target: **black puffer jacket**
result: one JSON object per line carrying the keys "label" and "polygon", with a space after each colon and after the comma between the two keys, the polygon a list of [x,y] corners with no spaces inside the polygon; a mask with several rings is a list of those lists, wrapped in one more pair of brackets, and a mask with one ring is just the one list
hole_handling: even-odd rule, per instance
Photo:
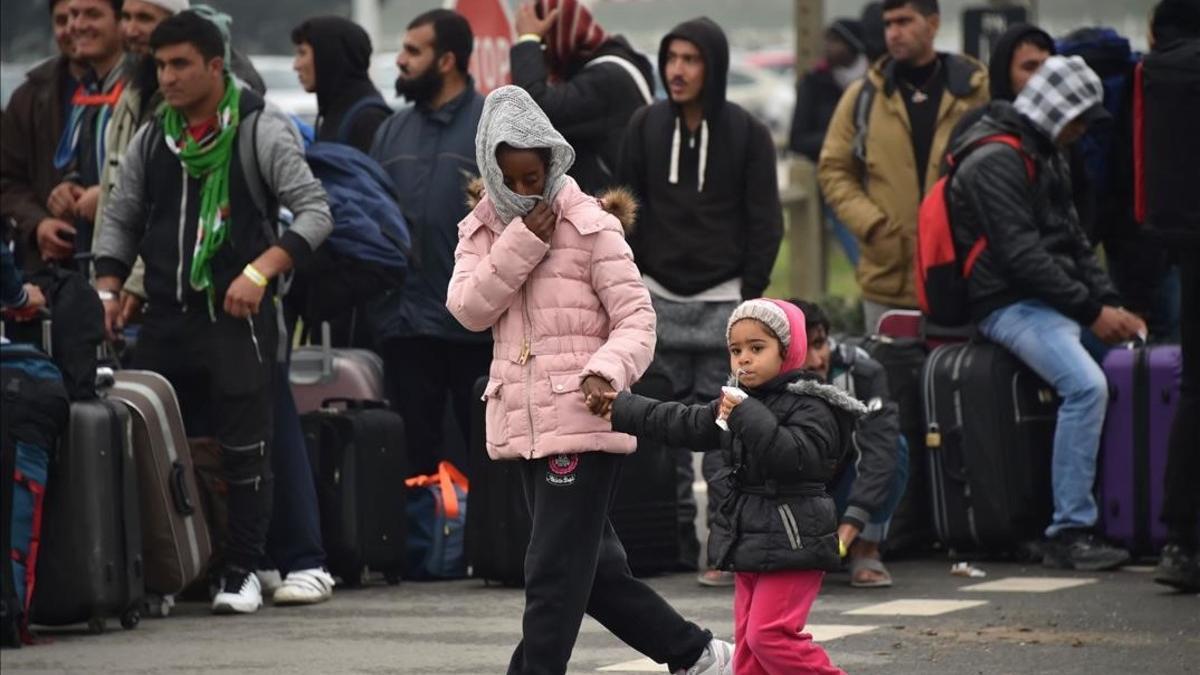
{"label": "black puffer jacket", "polygon": [[[1108,276],[1096,258],[1073,205],[1071,175],[1066,161],[1055,145],[1006,102],[992,102],[984,118],[958,138],[949,153],[961,159],[949,187],[948,205],[958,253],[964,257],[979,236],[987,236],[988,245],[974,266],[968,285],[973,319],[979,321],[995,310],[1026,299],[1038,299],[1085,326],[1091,325],[1105,304],[1118,304],[1117,294]],[[1020,136],[1024,151],[1035,159],[1035,178],[1031,184],[1023,155],[1011,147],[996,142],[981,146],[966,155],[965,150],[978,140],[997,133]]]}
{"label": "black puffer jacket", "polygon": [[728,420],[731,432],[722,432],[715,424],[717,404],[687,406],[621,393],[613,409],[613,429],[650,438],[674,447],[720,447],[727,455],[727,465],[710,482],[709,498],[721,504],[710,524],[709,556],[722,569],[745,572],[805,569],[833,570],[839,566],[836,506],[824,487],[850,442],[855,418],[865,412],[865,406],[834,387],[820,383],[813,375],[796,371],[782,375],[749,393],[751,397],[737,407]]}

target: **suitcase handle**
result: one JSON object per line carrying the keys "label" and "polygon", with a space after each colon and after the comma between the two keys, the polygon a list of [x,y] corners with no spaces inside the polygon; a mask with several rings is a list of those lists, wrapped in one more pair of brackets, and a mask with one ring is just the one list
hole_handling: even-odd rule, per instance
{"label": "suitcase handle", "polygon": [[333,408],[338,404],[342,405],[348,410],[388,409],[390,405],[388,401],[384,400],[358,399],[343,397],[330,397],[322,400],[321,409]]}
{"label": "suitcase handle", "polygon": [[195,510],[194,506],[187,489],[186,478],[186,470],[181,462],[175,461],[172,466],[170,477],[170,486],[172,498],[176,511],[182,515],[187,516],[193,515]]}

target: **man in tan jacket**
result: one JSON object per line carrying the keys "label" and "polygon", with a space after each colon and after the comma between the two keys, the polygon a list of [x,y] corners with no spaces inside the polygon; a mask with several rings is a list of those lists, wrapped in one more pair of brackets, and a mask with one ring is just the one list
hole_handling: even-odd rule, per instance
{"label": "man in tan jacket", "polygon": [[888,55],[876,62],[863,80],[850,85],[842,96],[824,142],[817,172],[824,197],[859,241],[862,253],[857,268],[867,331],[875,331],[880,316],[889,309],[916,307],[913,264],[918,208],[923,195],[939,178],[943,154],[952,131],[962,115],[988,101],[988,76],[985,67],[969,57],[935,52],[934,43],[940,20],[937,0],[886,0],[883,8]]}

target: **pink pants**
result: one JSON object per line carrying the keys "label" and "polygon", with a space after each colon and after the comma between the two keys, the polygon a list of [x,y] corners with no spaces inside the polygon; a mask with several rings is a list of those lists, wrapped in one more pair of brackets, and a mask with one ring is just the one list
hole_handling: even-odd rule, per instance
{"label": "pink pants", "polygon": [[737,572],[735,594],[735,641],[734,674],[739,675],[846,675],[843,671],[833,666],[826,652],[812,640],[812,635],[802,632],[812,605],[820,589],[824,572],[816,570],[786,570],[762,573]]}

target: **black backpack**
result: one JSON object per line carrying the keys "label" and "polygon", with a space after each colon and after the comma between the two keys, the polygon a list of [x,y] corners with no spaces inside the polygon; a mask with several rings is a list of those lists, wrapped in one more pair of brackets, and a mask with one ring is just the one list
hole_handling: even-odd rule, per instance
{"label": "black backpack", "polygon": [[40,345],[48,352],[62,373],[67,392],[71,400],[88,400],[97,398],[96,379],[99,352],[104,339],[104,309],[97,293],[83,273],[52,265],[29,276],[27,281],[38,286],[46,297],[50,312],[51,332],[51,344],[43,345],[40,321],[6,323],[6,336],[13,341]]}

